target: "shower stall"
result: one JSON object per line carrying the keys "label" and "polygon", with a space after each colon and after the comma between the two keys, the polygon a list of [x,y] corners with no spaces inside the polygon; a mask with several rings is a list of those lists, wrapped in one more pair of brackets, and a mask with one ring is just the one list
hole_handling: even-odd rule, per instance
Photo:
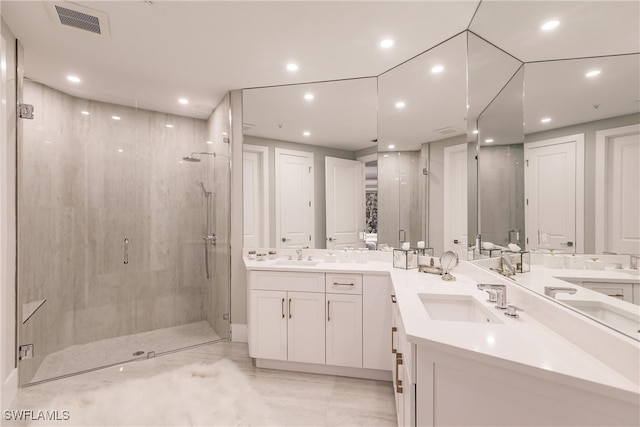
{"label": "shower stall", "polygon": [[211,342],[228,339],[230,319],[230,191],[229,96],[224,99],[208,119],[196,119],[143,109],[133,100],[115,100],[105,95],[106,102],[74,96],[33,81],[23,80],[21,102],[34,105],[34,119],[19,121],[18,156],[18,313],[19,379],[21,386],[36,383]]}

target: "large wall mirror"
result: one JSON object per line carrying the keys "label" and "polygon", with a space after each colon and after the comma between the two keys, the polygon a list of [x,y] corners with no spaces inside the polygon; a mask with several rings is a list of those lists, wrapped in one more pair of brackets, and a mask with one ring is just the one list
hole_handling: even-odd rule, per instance
{"label": "large wall mirror", "polygon": [[244,247],[313,248],[375,247],[377,230],[377,127],[376,123],[377,93],[376,77],[328,82],[243,90],[244,163]]}
{"label": "large wall mirror", "polygon": [[[543,247],[570,253],[640,253],[639,196],[640,172],[640,55],[639,4],[620,1],[614,8],[606,2],[555,2],[481,2],[467,30],[453,35],[374,78],[244,90],[245,157],[245,209],[261,205],[266,208],[253,211],[250,225],[245,214],[246,246],[283,246],[339,247],[341,243],[378,249],[423,241],[438,254],[451,249],[466,257],[477,236],[503,247],[512,242],[531,251],[540,248],[540,234],[550,236]],[[283,205],[276,196],[276,148],[281,155],[297,156],[296,151],[314,152],[314,203],[301,204],[286,220],[293,230],[307,227],[305,209],[313,218],[314,237],[303,231],[299,241],[276,226],[276,205]],[[344,237],[330,227],[330,217],[328,157],[346,160],[335,169],[345,183],[355,175],[362,176],[360,187],[345,186],[340,204],[351,198],[350,194],[364,194],[367,212],[344,216],[338,229],[345,231]],[[551,13],[560,18],[571,17],[559,39],[540,33],[539,26]],[[299,179],[286,180],[287,191],[303,193],[305,186],[302,174]],[[247,182],[264,182],[266,198],[246,191]],[[310,166],[297,158],[289,166],[291,177]],[[360,161],[368,172],[349,172],[349,161]],[[311,102],[303,97],[308,93],[315,95]],[[250,228],[262,221],[266,226]],[[324,99],[332,102],[319,108]]]}

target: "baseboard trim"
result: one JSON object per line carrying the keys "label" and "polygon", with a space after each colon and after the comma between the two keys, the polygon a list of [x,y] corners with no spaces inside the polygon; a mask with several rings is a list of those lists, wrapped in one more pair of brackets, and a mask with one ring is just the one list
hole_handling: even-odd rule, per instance
{"label": "baseboard trim", "polygon": [[0,390],[1,401],[0,404],[3,409],[8,409],[11,405],[14,399],[17,394],[18,386],[18,372],[17,368],[13,369],[5,381],[2,385],[2,390]]}
{"label": "baseboard trim", "polygon": [[392,375],[391,371],[378,370],[374,369],[348,367],[314,364],[264,359],[255,359],[255,366],[259,368],[264,368],[291,371],[320,374],[350,377],[386,381],[392,381]]}
{"label": "baseboard trim", "polygon": [[247,324],[231,324],[231,341],[234,342],[248,343]]}

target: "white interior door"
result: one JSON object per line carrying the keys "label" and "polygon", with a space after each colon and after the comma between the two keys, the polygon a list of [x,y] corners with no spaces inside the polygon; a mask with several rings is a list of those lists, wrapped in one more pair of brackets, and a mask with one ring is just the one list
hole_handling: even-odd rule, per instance
{"label": "white interior door", "polygon": [[640,254],[640,138],[638,133],[629,135],[617,136],[610,139],[607,145],[607,214],[607,231],[606,251],[624,254]]}
{"label": "white interior door", "polygon": [[467,255],[467,143],[444,148],[444,172],[445,176],[444,185],[444,221],[443,225],[444,237],[444,251],[453,250],[459,255],[460,259],[466,260]]}
{"label": "white interior door", "polygon": [[327,249],[332,249],[358,246],[359,234],[364,231],[365,226],[364,201],[365,191],[364,164],[359,161],[326,157],[325,162],[326,231]]}
{"label": "white interior door", "polygon": [[314,229],[315,225],[314,198],[313,153],[275,148],[276,212],[276,247],[283,248],[292,248],[315,247]]}
{"label": "white interior door", "polygon": [[244,240],[243,243],[244,247],[255,248],[269,247],[269,218],[268,187],[268,148],[264,147],[245,144],[243,148],[243,223]]}
{"label": "white interior door", "polygon": [[[583,135],[572,135],[565,137],[525,144],[525,208],[526,244],[528,249],[543,248],[561,250],[573,253],[583,245],[583,241],[577,219],[578,213],[582,211],[582,192],[578,190],[583,176],[578,160],[583,159]],[[548,242],[540,239],[544,232],[548,232]]]}

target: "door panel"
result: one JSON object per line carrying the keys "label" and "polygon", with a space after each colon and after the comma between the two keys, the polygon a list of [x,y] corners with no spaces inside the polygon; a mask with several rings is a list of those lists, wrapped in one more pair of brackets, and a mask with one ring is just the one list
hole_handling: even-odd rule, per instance
{"label": "door panel", "polygon": [[290,361],[325,364],[325,325],[324,321],[325,317],[325,293],[288,292],[288,301],[287,301],[289,313],[288,324],[288,360]]}
{"label": "door panel", "polygon": [[283,291],[273,291],[251,290],[251,305],[250,322],[249,326],[252,330],[250,335],[251,339],[250,346],[250,356],[256,358],[263,358],[279,360],[287,360],[287,320],[286,311],[287,293]]}
{"label": "door panel", "polygon": [[364,231],[364,168],[362,162],[335,158],[325,157],[325,180],[327,249],[333,249],[349,247],[358,247],[359,233]]}
{"label": "door panel", "polygon": [[313,188],[314,182],[312,169],[313,153],[276,149],[276,246],[282,248],[291,248],[314,247],[314,223]]}
{"label": "door panel", "polygon": [[455,146],[445,148],[445,174],[446,178],[444,184],[445,209],[444,216],[444,250],[452,250],[456,252],[461,259],[466,259],[467,251],[467,144],[460,144]]}
{"label": "door panel", "polygon": [[[527,236],[528,241],[527,248],[532,249],[540,248],[559,249],[573,253],[576,247],[576,142],[572,140],[566,140],[555,144],[525,147],[525,177],[526,199],[525,205]],[[548,231],[549,238],[548,242],[540,237]]]}
{"label": "door panel", "polygon": [[362,295],[338,294],[327,294],[327,313],[326,332],[327,336],[326,363],[331,365],[357,367],[362,367]]}
{"label": "door panel", "polygon": [[244,247],[249,247],[256,248],[264,246],[261,237],[262,234],[260,216],[261,212],[260,206],[259,181],[259,159],[257,153],[247,152],[243,152],[243,196],[244,228]]}
{"label": "door panel", "polygon": [[607,204],[607,251],[626,254],[640,253],[640,139],[639,134],[635,134],[615,137],[609,139],[607,145],[607,157],[608,161],[607,170],[607,193],[608,197]]}

